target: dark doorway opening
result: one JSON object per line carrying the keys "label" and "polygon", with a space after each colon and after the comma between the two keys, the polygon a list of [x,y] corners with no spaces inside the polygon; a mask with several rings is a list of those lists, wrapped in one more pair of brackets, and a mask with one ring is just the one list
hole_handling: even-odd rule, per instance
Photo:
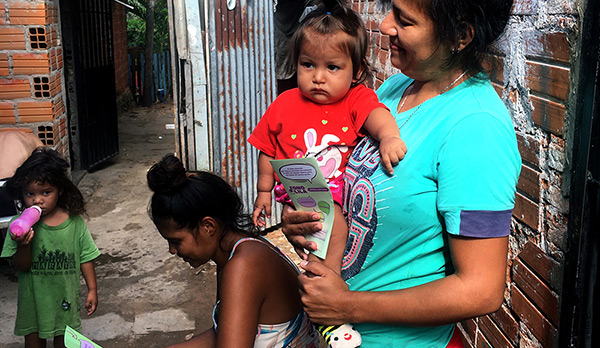
{"label": "dark doorway opening", "polygon": [[112,157],[118,154],[117,109],[116,101],[112,21],[112,0],[62,0],[60,4],[65,66],[65,78],[67,89],[67,107],[71,144],[71,161],[73,170],[90,170]]}

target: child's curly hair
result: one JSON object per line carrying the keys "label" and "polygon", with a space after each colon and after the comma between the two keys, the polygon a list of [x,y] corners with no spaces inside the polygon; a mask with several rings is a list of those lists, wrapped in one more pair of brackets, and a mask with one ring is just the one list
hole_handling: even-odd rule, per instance
{"label": "child's curly hair", "polygon": [[24,189],[28,184],[36,182],[43,183],[47,183],[56,187],[60,191],[57,206],[69,212],[69,214],[75,214],[79,215],[85,213],[85,202],[83,196],[77,186],[72,182],[68,176],[68,171],[70,166],[66,160],[59,155],[57,151],[47,147],[39,147],[33,151],[29,158],[18,168],[13,176],[7,180],[6,185],[7,192],[12,198],[20,201],[24,201],[23,193]]}

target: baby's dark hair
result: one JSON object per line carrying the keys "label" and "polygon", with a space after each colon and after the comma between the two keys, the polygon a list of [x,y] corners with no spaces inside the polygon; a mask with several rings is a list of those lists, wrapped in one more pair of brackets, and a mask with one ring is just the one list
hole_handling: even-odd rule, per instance
{"label": "baby's dark hair", "polygon": [[67,161],[54,150],[47,147],[39,147],[33,151],[29,158],[16,170],[14,175],[6,181],[6,187],[7,191],[12,198],[23,202],[23,191],[28,184],[36,182],[43,183],[47,183],[58,188],[60,192],[57,203],[57,206],[67,211],[71,214],[81,214],[85,213],[85,201],[80,191],[68,176],[68,171],[70,167]]}
{"label": "baby's dark hair", "polygon": [[332,35],[341,31],[348,34],[348,40],[340,40],[332,43],[339,45],[340,49],[347,53],[351,58],[353,66],[353,76],[356,81],[352,86],[362,83],[371,75],[372,71],[371,67],[367,60],[367,53],[369,42],[364,22],[361,17],[348,6],[346,0],[317,0],[312,2],[313,9],[303,18],[299,26],[294,33],[288,43],[288,53],[290,57],[286,62],[286,70],[290,75],[296,72],[301,46],[306,37],[312,34],[323,35]]}
{"label": "baby's dark hair", "polygon": [[204,217],[211,217],[221,223],[225,231],[234,231],[246,233],[253,236],[258,236],[258,230],[254,227],[250,215],[244,213],[244,207],[242,202],[235,190],[224,179],[217,175],[206,171],[186,171],[181,161],[172,154],[166,154],[159,163],[155,164],[148,170],[147,177],[148,185],[153,192],[149,210],[149,215],[157,227],[165,226],[170,223],[174,223],[177,228],[188,228],[193,229],[197,227]]}

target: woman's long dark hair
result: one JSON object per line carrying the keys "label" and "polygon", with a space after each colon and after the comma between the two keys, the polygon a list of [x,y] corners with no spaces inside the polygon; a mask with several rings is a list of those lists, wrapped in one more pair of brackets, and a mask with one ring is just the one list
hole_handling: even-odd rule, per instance
{"label": "woman's long dark hair", "polygon": [[57,151],[46,147],[39,147],[33,151],[29,158],[18,168],[13,176],[7,180],[6,185],[7,191],[11,197],[22,202],[24,187],[33,182],[47,183],[57,187],[60,192],[59,197],[57,202],[57,206],[69,212],[69,214],[81,214],[85,213],[85,201],[80,191],[68,176],[68,171],[70,167],[67,161],[60,156]]}
{"label": "woman's long dark hair", "polygon": [[492,44],[496,42],[503,33],[510,18],[513,0],[414,0],[415,4],[421,7],[434,23],[437,36],[440,42],[449,46],[451,50],[456,47],[461,37],[468,29],[468,25],[472,25],[474,32],[474,36],[471,42],[459,52],[455,50],[445,63],[446,68],[460,67],[466,71],[477,72],[482,70],[482,64],[491,52]]}
{"label": "woman's long dark hair", "polygon": [[153,192],[149,210],[149,215],[157,227],[165,226],[170,223],[174,223],[177,228],[188,228],[193,229],[197,227],[204,217],[211,217],[217,220],[223,226],[225,231],[234,231],[246,233],[253,236],[258,236],[258,229],[254,227],[250,215],[244,213],[244,205],[235,190],[223,179],[218,175],[204,171],[186,171],[181,161],[172,154],[167,154],[161,161],[150,168],[147,174],[148,185]]}

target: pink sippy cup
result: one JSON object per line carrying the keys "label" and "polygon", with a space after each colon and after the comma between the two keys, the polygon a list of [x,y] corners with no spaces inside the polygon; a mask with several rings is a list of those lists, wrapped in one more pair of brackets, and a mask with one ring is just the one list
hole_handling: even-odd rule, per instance
{"label": "pink sippy cup", "polygon": [[12,234],[18,237],[30,230],[33,225],[38,222],[41,216],[42,209],[39,207],[34,205],[24,210],[22,214],[10,224],[10,230]]}

